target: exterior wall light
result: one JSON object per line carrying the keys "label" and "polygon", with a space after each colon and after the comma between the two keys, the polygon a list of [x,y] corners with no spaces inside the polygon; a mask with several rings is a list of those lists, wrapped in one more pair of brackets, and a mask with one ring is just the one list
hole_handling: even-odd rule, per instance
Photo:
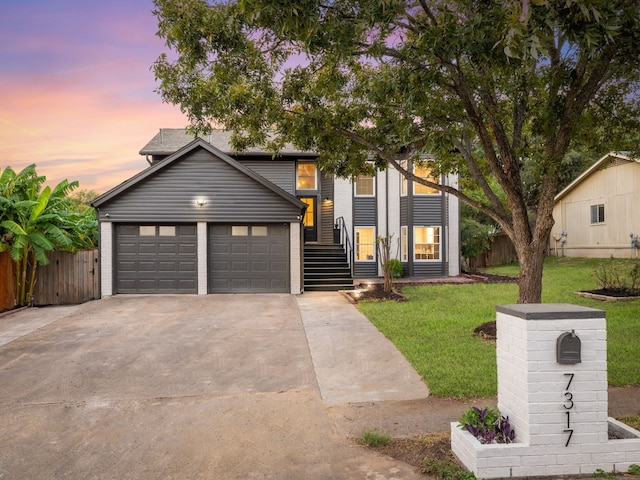
{"label": "exterior wall light", "polygon": [[200,207],[202,207],[206,204],[206,200],[203,198],[199,198],[195,200],[195,204]]}

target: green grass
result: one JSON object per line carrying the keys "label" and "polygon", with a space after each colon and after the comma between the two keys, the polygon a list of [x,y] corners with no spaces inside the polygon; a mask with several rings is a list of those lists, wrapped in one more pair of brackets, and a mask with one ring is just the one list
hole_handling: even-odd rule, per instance
{"label": "green grass", "polygon": [[362,443],[370,447],[383,446],[389,445],[392,441],[392,437],[386,433],[375,430],[366,430],[361,434],[361,439]]}
{"label": "green grass", "polygon": [[[392,341],[425,380],[431,391],[435,396],[464,398],[496,396],[497,390],[495,345],[472,335],[474,329],[481,324],[495,320],[495,305],[516,303],[517,297],[517,284],[432,285],[405,287],[402,292],[409,298],[409,302],[362,302],[358,307],[382,333]],[[543,303],[570,303],[605,310],[607,319],[609,384],[615,386],[640,385],[640,364],[637,360],[638,342],[640,338],[640,301],[624,302],[602,302],[575,296],[574,291],[598,288],[592,273],[600,259],[571,259],[550,257],[546,260],[543,281]],[[514,275],[519,271],[516,264],[491,269],[492,273]]]}

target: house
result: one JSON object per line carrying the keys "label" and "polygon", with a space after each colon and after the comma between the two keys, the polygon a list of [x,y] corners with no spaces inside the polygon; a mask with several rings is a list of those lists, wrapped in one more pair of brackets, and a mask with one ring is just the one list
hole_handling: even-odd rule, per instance
{"label": "house", "polygon": [[[406,275],[424,277],[455,276],[459,274],[459,236],[458,203],[455,197],[403,180],[397,171],[389,170],[351,181],[323,174],[317,167],[317,154],[285,147],[276,158],[259,148],[235,154],[229,144],[230,133],[219,130],[194,139],[183,129],[161,129],[140,152],[149,162],[148,168],[97,198],[92,205],[97,208],[101,237],[101,289],[104,296],[122,293],[298,293],[311,290],[351,288],[355,279],[382,276],[376,250],[376,236],[392,234],[397,249],[391,255],[401,259]],[[456,176],[446,176],[438,180],[455,186]],[[429,175],[426,167],[416,167],[415,174]]]}
{"label": "house", "polygon": [[550,241],[551,252],[572,257],[585,257],[606,258],[612,256],[621,258],[638,256],[638,234],[640,234],[640,213],[636,209],[640,203],[640,161],[621,153],[609,153],[601,158],[563,190],[556,195],[553,216],[555,223]]}

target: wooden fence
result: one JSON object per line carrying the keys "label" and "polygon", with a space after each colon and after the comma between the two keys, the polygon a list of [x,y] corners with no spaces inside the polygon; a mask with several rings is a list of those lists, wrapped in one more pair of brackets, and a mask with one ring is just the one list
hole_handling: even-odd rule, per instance
{"label": "wooden fence", "polygon": [[0,312],[14,307],[15,297],[15,280],[14,265],[9,252],[0,252]]}
{"label": "wooden fence", "polygon": [[[78,304],[99,298],[99,273],[98,250],[85,250],[74,254],[69,252],[48,252],[50,262],[47,266],[38,265],[34,294],[34,306],[74,304]],[[13,263],[6,251],[0,258],[0,274],[4,280],[11,278],[7,283],[3,282],[0,291],[0,310],[14,307],[14,296]],[[7,290],[6,299],[2,293]]]}
{"label": "wooden fence", "polygon": [[478,256],[470,259],[469,262],[469,266],[473,269],[484,268],[497,265],[501,265],[511,263],[517,261],[517,256],[515,250],[511,241],[507,235],[503,233],[500,233],[492,236],[490,247]]}

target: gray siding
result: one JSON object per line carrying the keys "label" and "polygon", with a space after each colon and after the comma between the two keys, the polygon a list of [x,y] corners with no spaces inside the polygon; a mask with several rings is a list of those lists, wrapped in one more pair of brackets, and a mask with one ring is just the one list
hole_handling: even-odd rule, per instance
{"label": "gray siding", "polygon": [[400,198],[400,225],[405,226],[409,224],[408,197],[406,196]]}
{"label": "gray siding", "polygon": [[443,213],[442,196],[435,196],[431,197],[413,197],[413,213],[414,225],[435,226],[443,225]]}
{"label": "gray siding", "polygon": [[354,226],[376,226],[376,197],[353,197],[353,222]]}
{"label": "gray siding", "polygon": [[444,264],[440,262],[414,262],[414,271],[413,275],[421,277],[439,277],[445,275]]}
{"label": "gray siding", "polygon": [[[334,209],[334,188],[333,177],[321,174],[320,212],[319,225],[320,228],[319,237],[320,242],[327,243],[333,243]],[[326,197],[331,201],[324,201]]]}
{"label": "gray siding", "polygon": [[377,262],[354,262],[354,277],[374,277],[378,276],[377,269]]}
{"label": "gray siding", "polygon": [[295,196],[295,184],[296,178],[294,161],[276,160],[246,160],[241,158],[237,161],[289,193]]}
{"label": "gray siding", "polygon": [[[202,148],[196,148],[177,161],[156,172],[100,206],[100,219],[116,222],[143,222],[150,224],[157,222],[249,222],[258,221],[267,223],[276,222],[291,222],[300,212],[296,205],[258,182],[241,171]],[[206,198],[206,204],[201,207],[195,205],[195,198]]]}

